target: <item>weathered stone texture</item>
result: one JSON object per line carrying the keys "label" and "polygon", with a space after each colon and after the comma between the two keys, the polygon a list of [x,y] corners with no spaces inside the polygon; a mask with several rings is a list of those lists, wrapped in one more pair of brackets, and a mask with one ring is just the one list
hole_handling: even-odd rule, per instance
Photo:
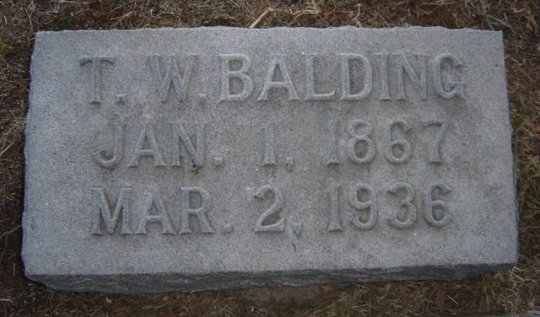
{"label": "weathered stone texture", "polygon": [[517,261],[517,212],[501,32],[431,28],[360,29],[351,27],[326,29],[283,28],[256,30],[221,28],[37,32],[31,70],[32,84],[26,130],[26,171],[23,256],[27,276],[55,288],[79,291],[89,290],[124,293],[239,288],[262,285],[292,285],[397,279],[444,279],[506,269]]}

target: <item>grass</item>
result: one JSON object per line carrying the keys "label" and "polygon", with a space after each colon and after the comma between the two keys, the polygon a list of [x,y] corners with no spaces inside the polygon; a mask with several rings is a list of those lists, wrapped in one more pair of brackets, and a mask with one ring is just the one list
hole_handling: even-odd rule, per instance
{"label": "grass", "polygon": [[[393,316],[433,316],[493,314],[507,312],[515,313],[540,308],[540,87],[540,5],[537,0],[515,0],[361,1],[284,1],[242,0],[212,1],[98,0],[76,1],[0,0],[0,314],[11,316],[232,316],[246,315],[267,316],[351,316],[370,315]],[[520,214],[520,240],[521,254],[518,266],[508,272],[459,281],[356,284],[348,286],[323,286],[292,290],[286,288],[256,291],[273,300],[261,300],[240,291],[134,296],[106,295],[91,293],[74,293],[55,291],[25,279],[20,258],[21,240],[20,220],[23,207],[23,130],[29,83],[29,65],[34,33],[39,30],[135,28],[148,27],[189,27],[223,25],[247,27],[300,26],[326,27],[344,25],[383,27],[413,25],[502,30],[504,34],[509,97],[514,135],[514,153],[517,166]],[[305,293],[300,299],[286,294]]]}

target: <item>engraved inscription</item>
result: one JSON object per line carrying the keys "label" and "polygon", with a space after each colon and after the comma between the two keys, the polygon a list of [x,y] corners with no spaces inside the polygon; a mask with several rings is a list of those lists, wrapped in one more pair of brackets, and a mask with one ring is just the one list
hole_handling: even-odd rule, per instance
{"label": "engraved inscription", "polygon": [[[434,199],[434,196],[446,195],[451,192],[451,187],[446,184],[441,182],[431,184],[425,196],[425,217],[427,222],[431,225],[438,227],[442,227],[446,225],[450,222],[451,218],[448,212],[448,203],[440,199]],[[436,212],[438,208],[438,213]]]}
{"label": "engraved inscription", "polygon": [[330,220],[327,229],[330,232],[334,232],[343,231],[343,228],[341,224],[339,206],[339,199],[340,185],[332,185],[327,192],[328,193],[330,212]]}
{"label": "engraved inscription", "polygon": [[112,124],[112,136],[113,144],[112,151],[101,149],[93,153],[93,156],[96,162],[101,166],[107,168],[115,168],[119,164],[122,159],[123,152],[124,128],[122,124],[116,122]]}
{"label": "engraved inscription", "polygon": [[[384,131],[374,132],[375,128],[369,122],[362,119],[352,119],[349,124],[347,131],[348,135],[348,139],[345,146],[347,156],[352,163],[360,165],[370,163],[375,158],[377,149],[384,155],[386,161],[392,164],[398,164],[407,162],[413,158],[413,150],[412,133],[414,129],[403,119],[392,120],[389,124],[378,128]],[[444,163],[441,154],[441,147],[448,128],[448,121],[443,119],[421,121],[420,127],[415,127],[416,131],[423,129],[427,129],[432,126],[438,126],[439,128],[428,148],[429,153],[420,157],[431,163]],[[335,119],[328,122],[328,131],[322,139],[322,148],[321,153],[322,159],[322,163],[327,166],[339,164],[337,143],[339,143],[336,133],[338,123]],[[377,146],[374,141],[373,135],[382,134],[381,144]],[[402,138],[396,135],[402,134]]]}
{"label": "engraved inscription", "polygon": [[333,100],[335,96],[335,90],[325,93],[319,93],[315,92],[314,66],[313,66],[316,55],[314,54],[305,54],[306,72],[306,93],[305,100]]}
{"label": "engraved inscription", "polygon": [[[338,54],[340,57],[341,82],[341,95],[340,100],[359,100],[367,98],[370,94],[372,90],[372,72],[371,65],[369,61],[364,55],[360,54]],[[361,62],[364,72],[362,89],[356,93],[351,93],[351,71],[352,73],[351,65],[353,61],[357,61]]]}
{"label": "engraved inscription", "polygon": [[447,53],[443,53],[436,56],[433,61],[433,81],[435,89],[438,95],[443,98],[448,99],[455,97],[465,98],[464,91],[464,84],[460,81],[450,80],[443,82],[442,74],[442,70],[443,62],[447,60],[452,64],[454,68],[458,68],[458,69],[462,67],[462,62],[456,57],[451,54]]}
{"label": "engraved inscription", "polygon": [[[404,197],[399,201],[400,205],[400,212],[393,218],[389,219],[389,224],[396,228],[408,228],[412,227],[415,223],[417,218],[417,212],[416,208],[413,203],[415,197],[414,195],[414,191],[411,185],[403,182],[399,182],[392,185],[388,190],[388,192],[397,196],[400,192],[404,192]],[[400,213],[403,215],[400,218]]]}
{"label": "engraved inscription", "polygon": [[391,100],[389,89],[388,80],[388,58],[389,54],[385,52],[381,52],[383,53],[379,53],[375,54],[379,57],[379,69],[380,87],[379,100]]}
{"label": "engraved inscription", "polygon": [[159,167],[165,166],[163,161],[162,156],[159,150],[154,131],[153,127],[149,124],[145,124],[141,130],[134,150],[129,163],[127,167],[135,167],[139,166],[139,161],[140,157],[152,157],[154,161],[154,166]]}
{"label": "engraved inscription", "polygon": [[274,131],[272,123],[266,125],[262,130],[263,140],[263,165],[268,167],[272,166],[276,166],[276,155],[274,149],[274,142],[275,144],[274,135]]}
{"label": "engraved inscription", "polygon": [[337,140],[336,136],[337,122],[336,120],[330,120],[328,123],[328,132],[326,135],[323,151],[324,159],[324,164],[328,166],[333,165],[339,164],[338,156],[337,151]]}
{"label": "engraved inscription", "polygon": [[148,56],[148,62],[153,82],[155,83],[156,89],[159,94],[161,102],[164,103],[169,99],[169,92],[173,87],[177,101],[184,101],[187,96],[188,87],[190,84],[191,77],[195,62],[198,58],[198,55],[194,54],[189,54],[186,59],[182,74],[180,71],[180,67],[178,66],[177,57],[172,55],[164,57],[160,56]]}
{"label": "engraved inscription", "polygon": [[[271,92],[276,92],[275,98],[286,93],[288,101],[299,100],[297,87],[305,87],[303,101],[333,101],[338,100],[342,102],[366,100],[374,91],[373,81],[378,78],[378,99],[383,101],[411,99],[407,96],[407,87],[411,86],[413,90],[420,99],[427,100],[430,86],[434,95],[445,99],[458,98],[465,98],[464,91],[465,83],[461,81],[463,66],[461,60],[452,54],[446,52],[433,56],[422,54],[411,54],[404,51],[392,52],[381,51],[371,55],[354,52],[339,52],[332,54],[302,53],[303,62],[291,62],[291,54],[272,54],[264,71],[264,78],[254,78],[253,73],[258,71],[257,66],[248,55],[239,53],[217,54],[219,69],[219,101],[242,102],[253,96],[259,101],[269,100]],[[334,76],[339,78],[338,83],[327,83],[328,88],[316,87],[318,68],[336,72]],[[394,91],[390,92],[390,79],[394,80]],[[254,94],[256,87],[261,87],[260,92]],[[428,65],[431,71],[428,82]],[[157,83],[165,83],[165,77]],[[165,89],[169,86],[159,86]],[[299,77],[299,73],[305,76]]]}
{"label": "engraved inscription", "polygon": [[[349,206],[354,210],[353,214],[349,221],[352,227],[357,230],[369,230],[374,228],[378,221],[379,208],[377,193],[373,187],[366,183],[359,183],[350,187],[348,199]],[[411,185],[405,182],[396,182],[385,189],[387,193],[399,199],[399,210],[385,210],[379,211],[383,214],[391,213],[392,217],[387,222],[389,226],[397,229],[403,229],[412,228],[417,222],[418,209],[415,205],[415,190]],[[451,191],[451,187],[443,182],[434,182],[425,192],[424,204],[425,221],[430,225],[436,228],[444,227],[449,223],[451,218],[448,212],[448,202],[440,199],[440,196],[448,195]],[[327,228],[327,232],[341,232],[345,229],[341,225],[340,200],[341,185],[337,184],[330,184],[327,190],[329,210],[329,222]]]}
{"label": "engraved inscription", "polygon": [[[219,54],[220,64],[220,81],[221,85],[220,96],[220,101],[242,101],[247,99],[251,94],[253,90],[253,80],[246,74],[252,64],[249,57],[243,54]],[[231,92],[231,79],[235,79],[242,82],[242,89],[236,93]],[[240,63],[241,66],[235,70],[231,70],[231,64],[232,62]]]}
{"label": "engraved inscription", "polygon": [[[347,153],[350,160],[355,163],[360,164],[368,163],[372,161],[375,156],[375,145],[371,137],[372,132],[373,134],[373,129],[369,122],[360,119],[352,120],[348,128],[348,131],[351,137],[348,142],[347,147]],[[357,150],[357,146],[361,144],[364,145],[365,150],[363,155],[359,157]],[[358,128],[363,128],[363,132],[357,132]]]}
{"label": "engraved inscription", "polygon": [[295,161],[293,157],[286,157],[285,160],[285,164],[286,170],[290,172],[293,171],[295,163]]}
{"label": "engraved inscription", "polygon": [[159,224],[161,228],[161,234],[175,234],[175,230],[174,230],[172,225],[167,211],[165,208],[162,197],[159,193],[154,191],[151,191],[146,193],[144,197],[142,207],[141,207],[139,223],[136,233],[143,235],[149,234],[147,232],[147,224]]}
{"label": "engraved inscription", "polygon": [[234,231],[234,227],[230,224],[227,223],[222,226],[222,232],[226,234],[229,234],[233,232]]}
{"label": "engraved inscription", "polygon": [[[201,233],[215,233],[215,230],[207,218],[206,213],[210,206],[210,195],[208,191],[201,187],[195,186],[188,187],[181,188],[181,221],[180,234],[188,234],[192,232],[189,221],[191,217],[196,218]],[[199,205],[195,207],[192,203],[196,198],[192,196],[197,196],[199,201]]]}
{"label": "engraved inscription", "polygon": [[122,105],[126,104],[126,100],[127,98],[126,94],[117,94],[115,99],[115,103],[121,105]]}
{"label": "engraved inscription", "polygon": [[[146,123],[139,127],[129,129],[130,133],[127,133],[126,123],[119,123],[115,121],[108,123],[97,133],[98,137],[94,142],[94,150],[92,153],[93,160],[101,167],[113,169],[118,167],[122,161],[124,156],[124,147],[126,143],[126,138],[134,138],[133,146],[127,155],[127,167],[138,167],[145,158],[152,159],[154,167],[164,167],[170,162],[170,167],[176,167],[185,166],[195,168],[200,168],[204,166],[206,162],[205,129],[205,124],[198,124],[193,135],[188,134],[188,130],[178,119],[165,126],[169,129],[168,134],[171,137],[167,141],[157,139],[155,128],[164,128],[155,123]],[[214,157],[213,166],[218,167],[224,164],[224,157]],[[97,142],[103,139],[107,141],[108,136],[111,141],[108,147]],[[163,153],[167,153],[167,156],[171,158],[165,162]]]}
{"label": "engraved inscription", "polygon": [[[136,226],[135,233],[141,235],[147,235],[149,226],[155,225],[159,226],[161,234],[169,235],[198,233],[207,234],[216,233],[207,215],[211,207],[210,193],[205,189],[199,186],[186,186],[180,188],[178,198],[172,201],[174,208],[169,209],[180,214],[180,226],[177,232],[172,223],[167,205],[159,191],[155,189],[150,189],[140,194],[141,200],[137,205],[141,207],[136,213],[132,213],[131,206],[132,202],[137,196],[132,194],[132,188],[122,187],[119,192],[114,207],[111,200],[102,188],[91,188],[92,221],[91,230],[92,235],[103,235],[103,230],[111,235],[119,230],[121,234],[128,235],[133,233],[130,227],[132,220]],[[196,230],[189,222],[195,218]]]}
{"label": "engraved inscription", "polygon": [[110,205],[105,193],[102,188],[91,188],[93,208],[92,225],[92,229],[91,231],[93,235],[102,235],[102,226],[104,225],[106,230],[109,234],[113,234],[118,224],[119,220],[121,221],[121,227],[120,232],[127,235],[132,233],[130,226],[130,213],[128,201],[131,190],[130,188],[121,188],[113,212],[111,213]]}
{"label": "engraved inscription", "polygon": [[80,65],[83,66],[90,63],[90,102],[98,104],[102,102],[101,94],[102,64],[106,63],[109,64],[114,64],[114,57],[106,56],[94,56],[90,57],[80,57]]}
{"label": "engraved inscription", "polygon": [[428,126],[438,125],[440,126],[439,130],[435,136],[431,145],[429,155],[429,162],[434,163],[442,163],[443,161],[440,155],[440,148],[448,127],[448,122],[445,120],[430,120],[424,122],[424,127],[430,127]]}
{"label": "engraved inscription", "polygon": [[[283,55],[275,55],[272,59],[264,80],[263,87],[261,92],[257,99],[258,100],[268,100],[269,91],[272,89],[283,89],[287,90],[288,94],[288,100],[298,100],[299,98],[289,73],[288,68]],[[281,80],[276,78],[277,75],[281,75]]]}
{"label": "engraved inscription", "polygon": [[[410,107],[430,107],[430,102],[392,104],[380,101],[430,98],[456,99],[451,102],[437,100],[436,107],[443,108],[463,100],[465,83],[463,61],[448,52],[433,56],[398,52],[333,53],[324,55],[314,53],[300,53],[292,59],[290,54],[273,54],[263,63],[239,53],[217,54],[213,64],[209,64],[215,72],[215,87],[203,92],[193,91],[193,84],[208,77],[198,78],[199,54],[148,56],[144,71],[150,71],[153,100],[159,104],[178,100],[186,108],[163,106],[157,116],[149,116],[145,104],[142,110],[139,94],[124,90],[103,92],[102,72],[113,64],[116,72],[119,66],[109,56],[81,57],[80,66],[89,70],[91,103],[105,103],[110,97],[111,109],[84,109],[114,118],[98,132],[87,158],[97,164],[101,178],[117,177],[123,184],[132,184],[133,179],[124,179],[125,175],[112,169],[145,166],[141,170],[128,169],[126,178],[137,177],[137,186],[125,185],[107,194],[102,187],[91,187],[91,235],[151,235],[155,231],[162,235],[233,234],[233,226],[243,229],[245,226],[227,217],[221,221],[210,213],[214,206],[240,209],[246,202],[227,201],[236,197],[221,192],[214,197],[212,191],[220,189],[212,183],[207,190],[199,185],[237,176],[251,194],[253,183],[246,171],[263,171],[256,182],[269,183],[253,192],[255,203],[262,211],[254,225],[254,232],[286,232],[285,238],[301,238],[303,216],[283,216],[283,210],[288,211],[284,193],[303,201],[316,196],[322,203],[314,214],[328,212],[328,218],[322,219],[319,230],[333,233],[336,236],[359,231],[378,230],[377,224],[385,230],[402,230],[399,234],[408,234],[406,230],[425,223],[434,232],[452,222],[451,200],[457,198],[442,175],[453,167],[444,165],[456,160],[455,154],[445,149],[456,145],[455,125],[451,120],[453,113],[444,109],[419,109]],[[250,112],[241,123],[254,119],[246,125],[255,139],[243,139],[243,133],[229,145],[231,137],[221,137],[216,120],[228,122],[245,108],[232,104],[253,99],[248,106],[264,107],[264,122]],[[288,109],[295,115],[316,108],[322,112],[306,116],[305,127],[316,126],[313,131],[299,130],[302,133],[314,134],[289,137],[295,122],[288,119]],[[335,82],[323,82],[320,77],[322,70],[334,72]],[[322,156],[313,161],[305,158],[314,148]],[[369,101],[374,99],[377,107],[388,107],[379,116]],[[319,178],[308,184],[302,178],[316,173]],[[416,115],[434,113],[443,118],[418,118]],[[208,109],[232,110],[222,117]],[[297,86],[307,102],[299,106]],[[233,152],[237,144],[247,145],[241,148],[243,157]],[[430,184],[414,183],[425,174]],[[162,193],[157,189],[156,183],[168,186]],[[138,197],[133,191],[149,185]],[[196,123],[185,127],[182,122],[192,119]],[[291,102],[275,102],[272,98],[283,98]],[[406,169],[420,167],[418,175]],[[431,183],[429,172],[440,179]],[[204,167],[208,158],[209,170],[198,170]],[[285,111],[276,116],[268,111]],[[191,173],[185,173],[183,168],[192,168]],[[265,74],[257,78],[253,74]]]}
{"label": "engraved inscription", "polygon": [[279,189],[272,185],[263,185],[254,193],[254,197],[261,200],[266,200],[268,194],[270,194],[270,198],[272,201],[271,205],[264,211],[258,219],[255,226],[255,232],[283,232],[285,227],[285,218],[280,218],[276,219],[271,223],[266,223],[273,220],[269,218],[275,218],[283,208],[284,200],[283,194]]}
{"label": "engraved inscription", "polygon": [[303,224],[301,223],[294,223],[290,226],[292,234],[297,238],[301,237],[302,232],[303,228]]}
{"label": "engraved inscription", "polygon": [[409,125],[403,120],[396,120],[391,122],[388,128],[386,133],[385,152],[385,157],[389,163],[402,163],[407,161],[411,158],[412,154],[412,147],[410,143],[405,139],[400,139],[392,140],[392,131],[394,127],[399,127],[403,133],[407,132],[411,129]]}
{"label": "engraved inscription", "polygon": [[204,129],[204,125],[198,125],[196,131],[195,146],[180,121],[176,122],[172,123],[173,139],[173,155],[172,166],[182,166],[180,159],[182,156],[179,143],[180,142],[190,158],[191,165],[195,168],[202,167],[205,163]]}
{"label": "engraved inscription", "polygon": [[[376,224],[378,219],[378,215],[377,204],[373,188],[369,184],[359,183],[354,186],[351,189],[349,197],[349,202],[350,206],[359,211],[366,211],[367,215],[367,219],[363,220],[361,218],[361,214],[351,220],[353,227],[358,230],[369,230],[373,228]],[[359,198],[362,196],[368,196],[364,198]]]}
{"label": "engraved inscription", "polygon": [[212,160],[212,165],[217,168],[222,167],[224,165],[225,161],[224,157],[222,156],[214,156]]}
{"label": "engraved inscription", "polygon": [[[406,100],[405,92],[405,88],[403,75],[404,71],[412,82],[413,83],[417,93],[423,100],[427,99],[427,95],[426,66],[425,62],[419,61],[418,64],[420,69],[419,72],[419,77],[416,72],[405,55],[406,54],[398,54],[396,60],[396,69],[397,79],[396,77],[397,85],[397,100]],[[425,59],[425,55],[415,55],[417,60],[421,60]]]}

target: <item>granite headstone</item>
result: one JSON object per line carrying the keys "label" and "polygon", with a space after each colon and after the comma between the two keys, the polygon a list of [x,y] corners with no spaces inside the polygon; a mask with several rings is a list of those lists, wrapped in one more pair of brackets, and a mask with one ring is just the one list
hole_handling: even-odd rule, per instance
{"label": "granite headstone", "polygon": [[26,128],[26,160],[23,256],[27,277],[63,290],[126,293],[242,288],[264,285],[300,285],[320,283],[417,279],[447,279],[507,269],[518,260],[517,212],[502,33],[467,29],[422,28],[362,29],[351,27],[323,29],[298,28],[252,29],[213,27],[209,28],[37,32],[32,60],[30,104]]}

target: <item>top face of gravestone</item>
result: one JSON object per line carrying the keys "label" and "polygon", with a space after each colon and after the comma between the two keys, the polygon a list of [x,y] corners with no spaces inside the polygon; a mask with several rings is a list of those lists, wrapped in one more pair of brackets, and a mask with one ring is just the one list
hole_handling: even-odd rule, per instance
{"label": "top face of gravestone", "polygon": [[229,28],[38,32],[32,62],[32,84],[26,134],[26,181],[23,255],[28,275],[179,274],[195,275],[217,272],[264,272],[361,270],[514,263],[517,257],[517,229],[510,128],[507,104],[501,32],[431,28],[361,29],[354,28],[253,30]]}

